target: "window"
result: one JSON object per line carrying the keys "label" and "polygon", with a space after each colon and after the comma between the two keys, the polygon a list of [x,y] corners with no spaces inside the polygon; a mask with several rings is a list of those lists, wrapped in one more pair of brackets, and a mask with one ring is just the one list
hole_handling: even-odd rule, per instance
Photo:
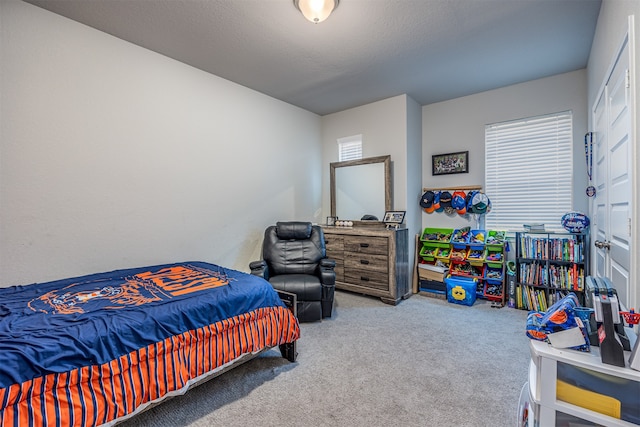
{"label": "window", "polygon": [[524,224],[544,224],[547,231],[563,231],[560,224],[561,216],[572,209],[572,113],[569,111],[555,114],[528,118],[521,120],[485,125],[485,192],[490,197],[492,209],[486,216],[486,229],[521,230]]}
{"label": "window", "polygon": [[362,158],[362,135],[356,135],[354,136],[346,137],[338,139],[339,151],[339,161],[357,160]]}

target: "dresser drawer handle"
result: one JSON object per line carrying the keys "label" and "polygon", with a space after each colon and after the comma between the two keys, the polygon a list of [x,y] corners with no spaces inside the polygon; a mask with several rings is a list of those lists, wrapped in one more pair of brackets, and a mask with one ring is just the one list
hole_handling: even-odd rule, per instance
{"label": "dresser drawer handle", "polygon": [[360,260],[360,263],[363,264],[368,265],[369,263],[369,261],[367,260]]}
{"label": "dresser drawer handle", "polygon": [[370,280],[368,279],[370,278],[361,276],[360,280],[363,281],[367,282]]}
{"label": "dresser drawer handle", "polygon": [[367,243],[360,243],[360,247],[365,248],[369,247],[369,244]]}

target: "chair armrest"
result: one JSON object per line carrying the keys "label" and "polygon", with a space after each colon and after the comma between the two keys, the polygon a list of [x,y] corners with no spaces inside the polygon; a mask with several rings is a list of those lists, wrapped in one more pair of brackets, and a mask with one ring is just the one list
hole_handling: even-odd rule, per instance
{"label": "chair armrest", "polygon": [[251,271],[251,274],[254,275],[264,278],[268,280],[268,267],[266,263],[266,261],[262,260],[258,261],[254,261],[250,262],[249,266]]}
{"label": "chair armrest", "polygon": [[320,277],[321,283],[325,286],[335,286],[335,273],[334,269],[336,264],[335,260],[326,258],[320,260]]}
{"label": "chair armrest", "polygon": [[328,258],[324,258],[320,260],[320,264],[321,268],[329,268],[334,269],[336,264],[336,261],[332,259]]}

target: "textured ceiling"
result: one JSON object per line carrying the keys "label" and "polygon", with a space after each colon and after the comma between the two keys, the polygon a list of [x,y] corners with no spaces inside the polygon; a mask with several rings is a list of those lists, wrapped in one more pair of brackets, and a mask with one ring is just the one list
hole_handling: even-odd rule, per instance
{"label": "textured ceiling", "polygon": [[310,111],[323,115],[405,93],[422,105],[437,102],[586,67],[600,7],[601,0],[342,0],[334,13],[323,23],[313,24],[305,20],[290,0],[25,0],[31,3],[131,42]]}

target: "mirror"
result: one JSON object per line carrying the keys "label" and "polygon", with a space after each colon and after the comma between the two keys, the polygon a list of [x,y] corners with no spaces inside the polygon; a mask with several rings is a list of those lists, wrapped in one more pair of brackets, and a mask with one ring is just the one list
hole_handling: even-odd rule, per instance
{"label": "mirror", "polygon": [[360,221],[364,215],[374,215],[382,222],[385,212],[391,210],[391,188],[390,155],[350,161],[334,162],[330,164],[331,215],[343,220]]}

